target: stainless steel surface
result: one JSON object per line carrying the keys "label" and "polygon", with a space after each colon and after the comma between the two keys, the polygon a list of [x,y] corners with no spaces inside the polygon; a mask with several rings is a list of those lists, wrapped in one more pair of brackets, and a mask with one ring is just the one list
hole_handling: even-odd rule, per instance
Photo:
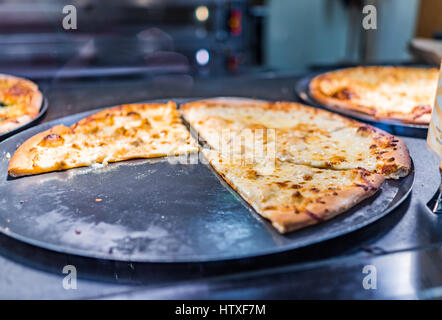
{"label": "stainless steel surface", "polygon": [[297,95],[307,104],[344,115],[361,121],[369,123],[384,130],[396,135],[400,135],[416,137],[426,138],[428,127],[427,125],[421,125],[405,123],[393,120],[380,120],[366,114],[353,110],[330,106],[325,106],[316,101],[310,94],[309,89],[309,84],[312,79],[323,72],[315,72],[299,79],[296,83],[294,88]]}
{"label": "stainless steel surface", "polygon": [[[4,175],[0,182],[0,192],[3,196],[0,208],[0,231],[11,237],[35,245],[60,252],[104,259],[146,262],[197,262],[244,258],[280,252],[303,247],[349,233],[372,223],[390,212],[404,200],[411,190],[414,179],[414,170],[406,179],[387,181],[376,195],[343,214],[327,222],[285,235],[280,235],[263,219],[259,218],[237,194],[221,182],[208,166],[199,161],[195,164],[170,164],[171,157],[148,160],[134,160],[97,167],[80,168],[14,179]],[[0,172],[6,173],[9,160],[5,154],[13,154],[17,146],[36,133],[60,123],[69,125],[90,114],[95,110],[50,122],[27,130],[1,143]],[[175,99],[178,103],[184,100]]]}

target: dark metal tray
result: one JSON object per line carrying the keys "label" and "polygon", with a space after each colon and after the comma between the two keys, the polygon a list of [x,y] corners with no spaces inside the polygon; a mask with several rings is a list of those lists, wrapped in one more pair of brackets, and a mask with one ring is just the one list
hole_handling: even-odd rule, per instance
{"label": "dark metal tray", "polygon": [[27,128],[28,128],[34,124],[38,123],[46,112],[48,108],[48,103],[46,98],[43,98],[42,104],[39,111],[38,116],[33,119],[27,123],[23,124],[23,125],[5,133],[1,134],[0,135],[0,141],[1,141]]}
{"label": "dark metal tray", "polygon": [[404,123],[399,121],[391,120],[380,120],[366,114],[353,110],[338,108],[340,107],[325,106],[316,101],[310,94],[309,87],[310,82],[314,77],[325,72],[315,72],[299,79],[296,83],[294,87],[296,94],[306,103],[310,105],[331,111],[346,116],[369,123],[379,128],[396,135],[410,136],[413,137],[426,138],[427,135],[428,125],[421,125]]}
{"label": "dark metal tray", "polygon": [[[285,235],[278,234],[267,221],[261,218],[205,164],[170,164],[167,158],[133,160],[102,166],[75,169],[13,179],[7,176],[8,154],[12,154],[21,143],[31,136],[56,124],[69,125],[99,110],[94,110],[52,121],[29,129],[0,143],[0,232],[27,243],[63,253],[114,260],[146,262],[199,262],[236,259],[276,253],[306,246],[339,236],[361,228],[388,214],[404,200],[411,190],[414,180],[414,169],[408,177],[396,181],[388,180],[376,195],[332,220]],[[179,103],[191,99],[172,99]]]}

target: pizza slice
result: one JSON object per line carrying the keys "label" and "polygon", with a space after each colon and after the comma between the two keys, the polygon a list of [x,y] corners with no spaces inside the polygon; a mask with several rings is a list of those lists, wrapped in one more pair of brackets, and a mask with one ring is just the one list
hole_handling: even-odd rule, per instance
{"label": "pizza slice", "polygon": [[352,110],[364,113],[380,119],[389,119],[418,124],[426,124],[430,122],[432,107],[434,99],[438,76],[438,68],[423,68],[380,66],[362,66],[331,71],[321,74],[312,79],[309,85],[310,93],[314,99],[326,106]]}
{"label": "pizza slice", "polygon": [[230,154],[226,155],[214,150],[204,149],[203,153],[213,167],[251,206],[260,215],[270,220],[272,224],[281,234],[328,220],[352,207],[361,201],[373,195],[380,187],[385,179],[383,175],[370,172],[362,168],[343,170],[320,169],[278,160],[274,162],[266,160],[257,160],[250,162],[240,155]]}
{"label": "pizza slice", "polygon": [[376,128],[338,115],[333,113],[297,103],[283,102],[266,102],[247,99],[229,98],[220,98],[192,102],[181,106],[181,111],[185,119],[198,132],[200,139],[205,140],[210,147],[223,153],[242,154],[250,158],[273,157],[282,161],[319,168],[325,168],[338,170],[363,168],[369,171],[381,174],[388,178],[399,178],[405,176],[410,172],[411,162],[406,145],[401,139]]}
{"label": "pizza slice", "polygon": [[175,103],[171,102],[165,104],[157,103],[135,104],[123,105],[101,111],[77,122],[69,127],[60,124],[30,138],[21,145],[14,154],[10,161],[8,171],[9,175],[16,177],[91,165],[95,163],[104,163],[113,162],[136,158],[147,158],[185,154],[198,151],[199,147],[180,119]]}
{"label": "pizza slice", "polygon": [[8,132],[18,127],[27,123],[37,117],[41,106],[43,97],[36,84],[28,80],[8,75],[0,74],[0,134]]}

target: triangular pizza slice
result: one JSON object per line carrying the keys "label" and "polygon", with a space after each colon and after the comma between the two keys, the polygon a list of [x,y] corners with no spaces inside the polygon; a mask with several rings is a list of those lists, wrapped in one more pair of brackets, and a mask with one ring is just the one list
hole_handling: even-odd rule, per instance
{"label": "triangular pizza slice", "polygon": [[270,220],[272,224],[280,233],[284,233],[327,220],[349,209],[364,199],[373,195],[380,187],[385,179],[383,175],[370,172],[362,168],[343,170],[320,169],[278,160],[272,161],[268,159],[250,160],[238,155],[226,155],[214,150],[204,149],[203,153],[215,170],[262,216]]}
{"label": "triangular pizza slice", "polygon": [[147,158],[185,154],[199,151],[199,145],[192,137],[180,118],[174,102],[164,103],[129,104],[103,110],[84,119],[70,126],[59,125],[33,136],[23,143],[14,154],[10,161],[8,171],[9,175],[16,177],[91,165],[95,163],[104,163],[113,162],[136,158]]}

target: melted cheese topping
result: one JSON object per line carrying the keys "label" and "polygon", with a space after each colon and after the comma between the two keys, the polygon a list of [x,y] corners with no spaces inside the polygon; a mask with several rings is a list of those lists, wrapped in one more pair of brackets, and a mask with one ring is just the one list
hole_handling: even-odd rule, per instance
{"label": "melted cheese topping", "polygon": [[33,100],[38,90],[37,86],[33,83],[27,80],[10,76],[0,75],[0,126],[3,121],[19,118],[23,116],[28,115],[32,118],[38,114],[39,105],[37,106],[32,105]]}
{"label": "melted cheese topping", "polygon": [[284,161],[321,168],[348,169],[361,167],[370,171],[374,171],[385,165],[385,160],[378,156],[387,149],[395,146],[389,147],[386,141],[360,130],[360,126],[341,117],[324,112],[317,113],[311,108],[295,109],[288,111],[262,110],[255,107],[234,107],[213,105],[209,107],[197,107],[184,110],[184,117],[193,126],[212,148],[219,150],[223,153],[244,154],[251,158],[274,158]]}
{"label": "melted cheese topping", "polygon": [[394,115],[419,113],[419,108],[427,108],[427,113],[431,113],[431,108],[433,104],[438,76],[438,69],[428,69],[397,67],[358,67],[356,68],[350,68],[328,73],[318,76],[319,82],[319,89],[324,95],[341,100],[349,100],[353,104],[368,108],[374,108],[377,115]]}
{"label": "melted cheese topping", "polygon": [[32,156],[32,166],[45,170],[62,169],[83,166],[88,166],[95,163],[103,163],[119,161],[134,158],[146,158],[181,154],[198,151],[199,147],[182,123],[173,103],[161,105],[128,105],[113,109],[105,110],[80,121],[69,128],[64,128],[64,133],[50,132],[39,142],[29,150]]}
{"label": "melted cheese topping", "polygon": [[[216,151],[205,149],[203,153],[215,169],[240,193],[242,197],[250,203],[258,213],[272,220],[272,213],[284,213],[288,216],[307,212],[308,206],[314,203],[324,204],[327,197],[337,197],[338,193],[356,187],[369,190],[370,185],[364,178],[371,174],[362,169],[340,170],[319,169],[277,160],[273,163],[266,161],[244,162],[241,156],[235,155],[227,156]],[[336,203],[330,210],[339,210],[340,203]],[[354,205],[363,198],[358,198],[350,204]]]}

